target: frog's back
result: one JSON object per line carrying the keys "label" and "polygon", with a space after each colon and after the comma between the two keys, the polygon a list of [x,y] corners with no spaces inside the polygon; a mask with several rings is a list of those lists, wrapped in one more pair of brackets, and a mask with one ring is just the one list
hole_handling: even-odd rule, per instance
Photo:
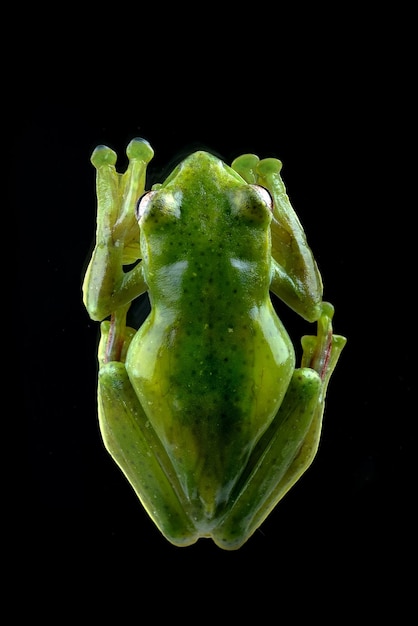
{"label": "frog's back", "polygon": [[269,300],[251,310],[243,309],[234,298],[234,289],[217,294],[215,289],[207,293],[202,287],[198,300],[190,301],[175,315],[170,311],[154,311],[134,339],[129,352],[127,366],[133,384],[152,425],[159,436],[174,465],[189,499],[203,501],[206,516],[211,517],[228,497],[256,442],[274,417],[283,399],[294,364],[294,355],[291,343]]}

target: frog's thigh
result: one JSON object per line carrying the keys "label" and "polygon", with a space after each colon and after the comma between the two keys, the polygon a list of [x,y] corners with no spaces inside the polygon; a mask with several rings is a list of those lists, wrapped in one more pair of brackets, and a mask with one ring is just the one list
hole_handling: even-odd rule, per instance
{"label": "frog's thigh", "polygon": [[296,369],[283,402],[272,424],[258,444],[250,460],[246,474],[243,478],[236,500],[216,531],[215,543],[226,549],[237,549],[251,536],[285,494],[307,468],[315,455],[320,434],[323,409],[321,398],[322,384],[320,377],[312,368]]}
{"label": "frog's thigh", "polygon": [[98,390],[99,424],[105,446],[128,479],[148,513],[165,537],[175,545],[184,546],[195,542],[198,536],[187,511],[187,502],[163,447],[152,429],[130,382],[124,364],[120,362],[109,362],[100,369]]}

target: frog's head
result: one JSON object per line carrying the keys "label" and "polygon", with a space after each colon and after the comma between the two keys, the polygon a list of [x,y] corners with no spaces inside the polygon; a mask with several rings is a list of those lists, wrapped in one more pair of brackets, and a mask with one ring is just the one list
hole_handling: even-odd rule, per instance
{"label": "frog's head", "polygon": [[180,281],[187,286],[189,293],[193,293],[191,286],[198,279],[198,289],[214,289],[214,285],[226,283],[235,286],[236,294],[257,293],[254,297],[261,301],[267,297],[270,279],[272,202],[268,192],[257,185],[248,183],[237,173],[216,157],[206,152],[196,152],[179,164],[163,184],[156,186],[139,201],[137,212],[140,234],[141,255],[144,275],[155,300],[160,293],[167,304],[168,293],[175,297],[181,290],[171,288]]}
{"label": "frog's head", "polygon": [[178,221],[190,227],[189,234],[197,244],[196,236],[210,237],[219,231],[219,238],[225,239],[225,234],[232,231],[239,233],[243,236],[246,229],[261,229],[267,232],[272,218],[272,200],[268,191],[259,185],[249,183],[238,173],[214,155],[204,151],[198,151],[189,156],[176,166],[164,182],[154,185],[151,191],[144,195],[138,204],[137,217],[142,231],[149,233],[157,231],[162,235],[161,226],[165,230],[166,224]]}

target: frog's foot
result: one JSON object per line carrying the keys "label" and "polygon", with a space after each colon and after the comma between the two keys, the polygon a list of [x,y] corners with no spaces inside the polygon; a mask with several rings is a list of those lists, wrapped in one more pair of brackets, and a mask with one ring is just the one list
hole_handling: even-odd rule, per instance
{"label": "frog's foot", "polygon": [[322,302],[322,312],[318,320],[317,325],[318,329],[317,336],[304,336],[301,341],[303,350],[303,353],[301,366],[311,368],[317,372],[323,382],[323,396],[325,396],[326,389],[331,375],[334,370],[342,350],[347,342],[346,338],[342,336],[333,334],[332,321],[334,313],[334,309],[333,305],[327,302]]}
{"label": "frog's foot", "polygon": [[120,362],[125,362],[127,350],[136,330],[126,326],[126,315],[130,304],[120,308],[110,315],[110,320],[106,320],[101,323],[101,335],[98,353],[99,364],[100,368],[106,363],[115,361]]}

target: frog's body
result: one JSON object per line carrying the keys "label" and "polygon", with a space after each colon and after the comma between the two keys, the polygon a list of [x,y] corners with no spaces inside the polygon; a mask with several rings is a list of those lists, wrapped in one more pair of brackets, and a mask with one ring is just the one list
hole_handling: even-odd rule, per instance
{"label": "frog's body", "polygon": [[[218,177],[209,177],[204,185],[195,175],[196,166],[204,171],[219,167],[214,157],[205,153],[197,153],[189,166],[186,160],[174,184],[187,190],[173,213],[160,224],[160,215],[141,219],[142,256],[147,259],[145,275],[152,303],[152,313],[132,341],[126,358],[126,368],[139,399],[172,462],[187,497],[196,504],[197,514],[211,519],[228,500],[255,443],[277,413],[294,368],[293,347],[270,302],[270,231],[271,211],[259,201],[254,216],[246,214],[237,205],[236,197],[243,194],[243,183],[229,175],[226,191]],[[223,198],[223,205],[210,203],[212,197]],[[218,245],[223,239],[227,245]]]}
{"label": "frog's body", "polygon": [[[294,230],[301,227],[294,214],[291,229],[279,216],[268,195],[247,172],[248,180],[207,152],[196,152],[180,164],[163,184],[157,186],[139,203],[138,215],[141,263],[129,273],[122,273],[123,249],[132,250],[137,232],[127,209],[141,176],[132,171],[122,185],[109,164],[109,152],[100,151],[97,157],[99,198],[114,210],[115,196],[122,198],[122,209],[112,218],[115,225],[99,223],[97,245],[86,277],[85,302],[93,318],[100,319],[112,313],[111,322],[104,322],[100,353],[99,418],[105,444],[132,484],[148,512],[168,539],[177,545],[189,545],[199,537],[211,536],[222,548],[239,548],[311,462],[318,443],[326,385],[345,340],[331,335],[332,307],[321,303],[321,280],[310,252],[300,235],[297,244]],[[305,360],[309,366],[295,371],[294,348],[270,301],[271,285],[278,285],[279,295],[305,317],[319,320],[320,336],[305,339]],[[131,299],[148,289],[152,310],[140,330],[125,329],[124,320]],[[289,269],[276,261],[288,245],[287,260],[296,259]],[[273,160],[267,160],[260,178],[270,176]],[[145,144],[133,145],[144,161]],[[291,273],[294,266],[299,271],[301,288]],[[121,228],[123,213],[130,227]],[[272,220],[278,223],[272,241]],[[242,169],[242,161],[237,161],[236,170]],[[121,229],[124,237],[114,236]],[[271,249],[280,248],[274,257]]]}

